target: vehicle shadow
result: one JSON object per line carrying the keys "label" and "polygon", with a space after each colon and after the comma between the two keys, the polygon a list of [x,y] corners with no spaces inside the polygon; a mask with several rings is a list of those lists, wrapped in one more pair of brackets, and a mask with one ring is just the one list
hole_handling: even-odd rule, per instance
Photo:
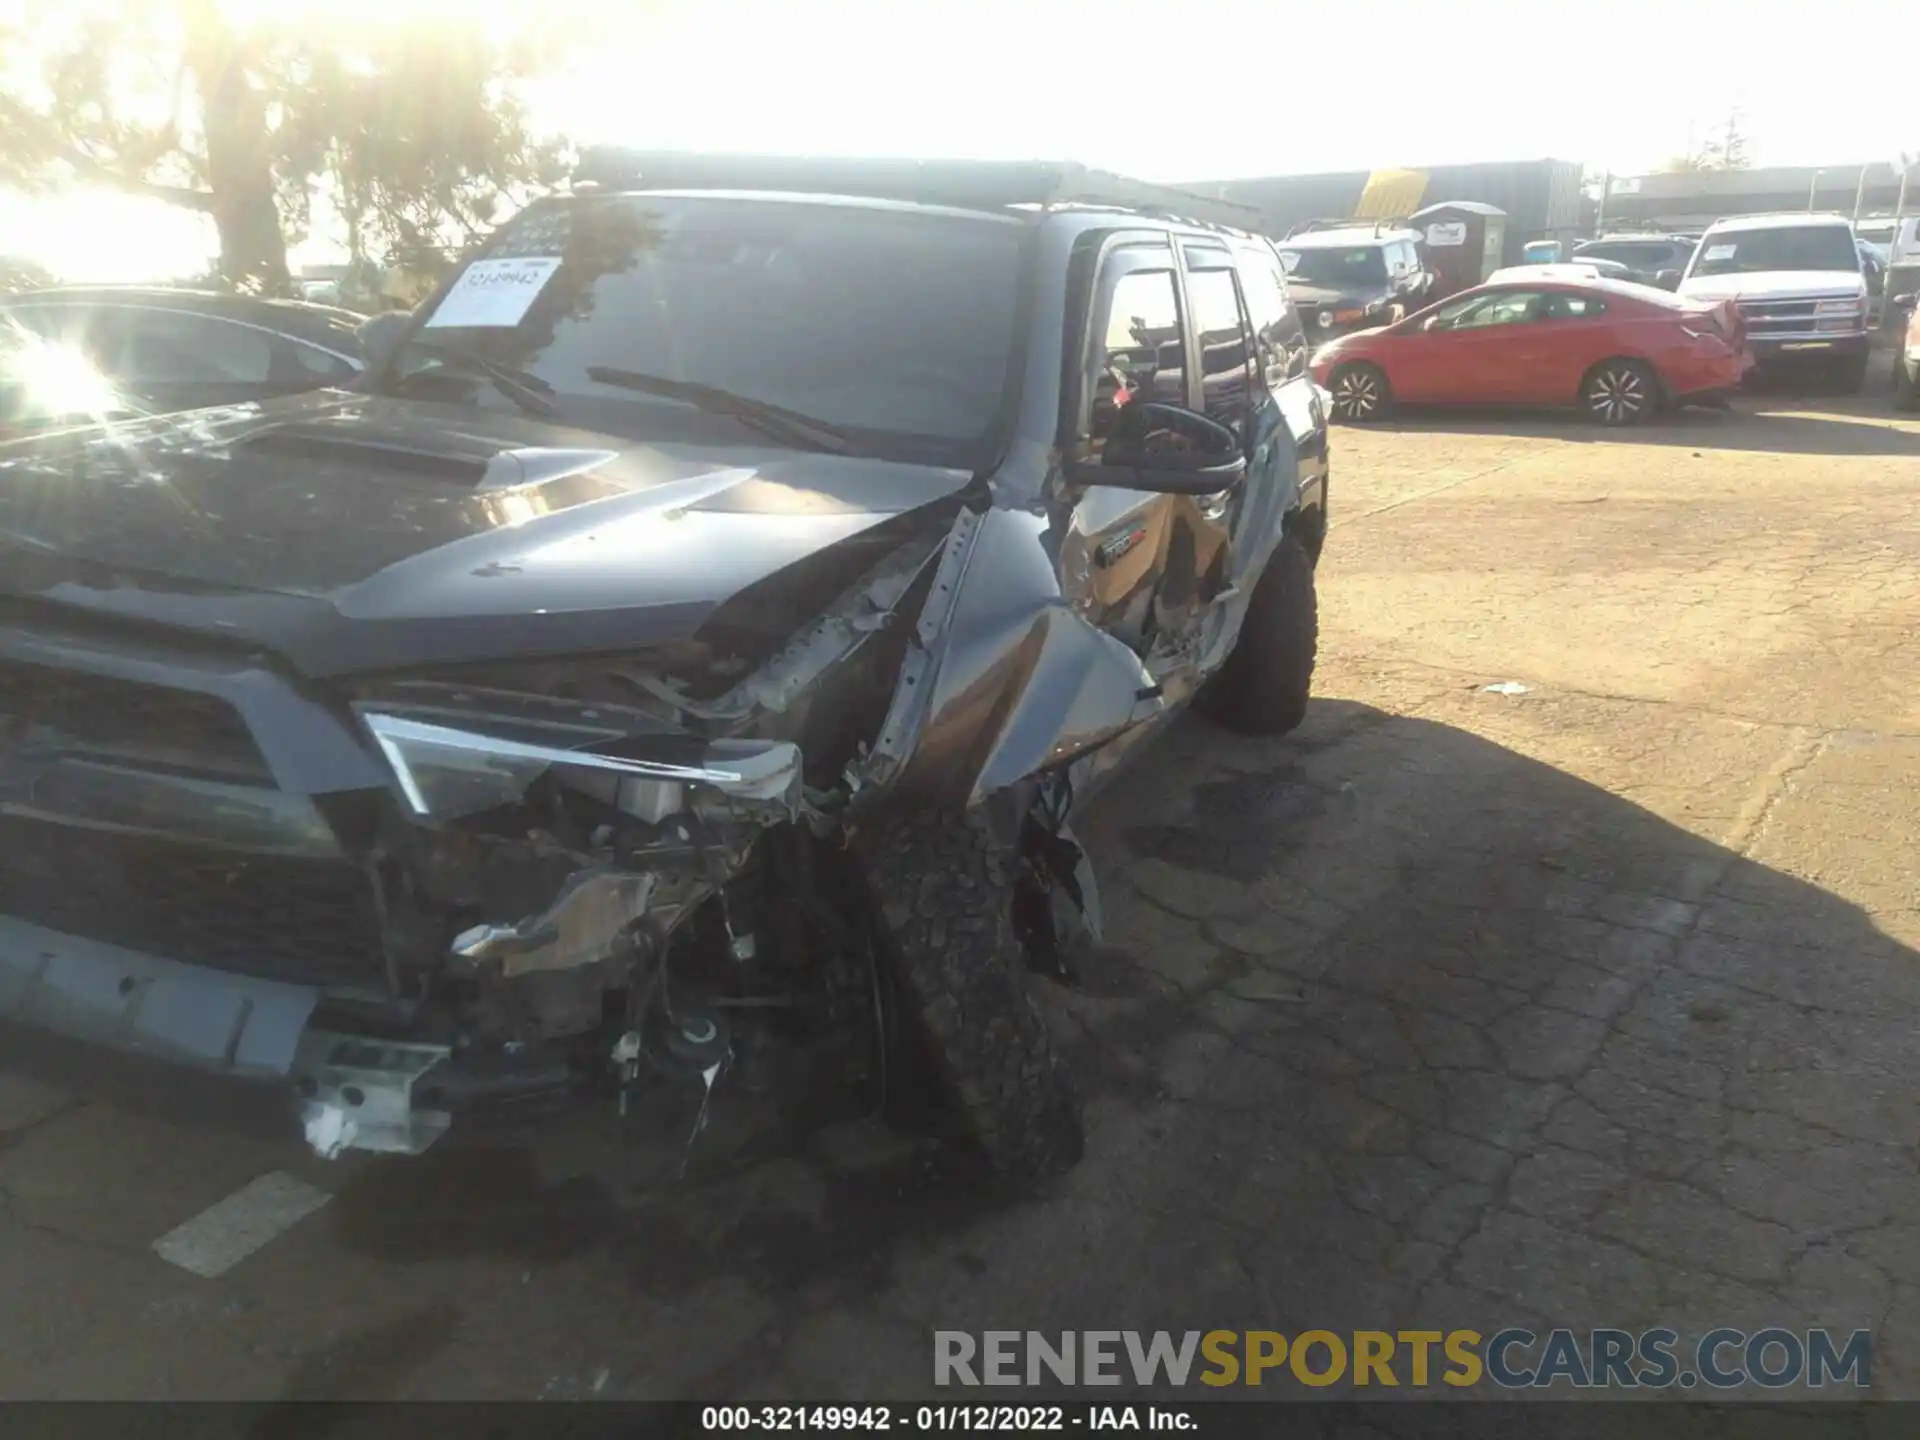
{"label": "vehicle shadow", "polygon": [[1576,412],[1488,407],[1402,407],[1391,421],[1367,427],[1391,433],[1526,436],[1582,443],[1621,443],[1754,452],[1830,455],[1838,457],[1920,456],[1920,427],[1910,415],[1894,410],[1883,360],[1878,356],[1867,386],[1859,395],[1837,395],[1786,379],[1750,385],[1723,411],[1691,407],[1659,416],[1649,424],[1617,429],[1595,425]]}
{"label": "vehicle shadow", "polygon": [[[1044,1002],[1088,1099],[1089,1145],[1082,1166],[1034,1198],[982,1193],[946,1144],[847,1119],[694,1163],[684,1180],[631,1189],[632,1154],[604,1113],[356,1171],[317,1221],[329,1248],[386,1263],[506,1263],[524,1282],[494,1301],[473,1290],[457,1346],[424,1349],[391,1377],[339,1367],[290,1375],[289,1394],[363,1398],[520,1398],[578,1365],[587,1329],[609,1368],[604,1396],[867,1399],[934,1396],[929,1329],[1346,1329],[1671,1326],[1686,1337],[1716,1326],[1870,1325],[1887,1303],[1883,1275],[1920,1271],[1920,1190],[1910,1138],[1920,1131],[1920,1048],[1911,1044],[1920,959],[1848,900],[1682,828],[1614,793],[1464,728],[1341,700],[1316,700],[1303,729],[1282,740],[1245,740],[1189,718],[1094,804],[1081,829],[1100,870],[1108,931],[1072,990],[1045,985]],[[1875,1394],[1912,1391],[1920,1356],[1914,1337],[1876,1331]],[[260,1297],[259,1328],[309,1303],[296,1287]]]}
{"label": "vehicle shadow", "polygon": [[[1190,719],[1172,729],[1155,761],[1101,796],[1083,830],[1101,870],[1109,929],[1073,988],[1041,992],[1088,1101],[1089,1153],[1078,1169],[1034,1198],[983,1193],[944,1146],[841,1121],[602,1210],[585,1251],[548,1261],[569,1301],[633,1316],[624,1386],[652,1395],[783,1399],[765,1348],[710,1349],[676,1362],[643,1315],[698,1316],[748,1295],[781,1334],[842,1334],[844,1343],[804,1342],[809,1397],[931,1396],[926,1328],[1330,1328],[1670,1325],[1686,1336],[1720,1325],[1867,1324],[1877,1289],[1802,1290],[1789,1283],[1793,1258],[1852,1234],[1875,1263],[1920,1227],[1912,1136],[1920,1122],[1920,1058],[1906,1039],[1920,994],[1920,960],[1848,901],[1697,835],[1599,787],[1464,729],[1344,701],[1316,701],[1305,728],[1283,741],[1245,741]],[[605,1152],[563,1157],[550,1137],[530,1139],[552,1184],[571,1166],[608,1176]],[[392,1191],[359,1211],[360,1244],[407,1209]],[[429,1372],[408,1393],[441,1394]]]}

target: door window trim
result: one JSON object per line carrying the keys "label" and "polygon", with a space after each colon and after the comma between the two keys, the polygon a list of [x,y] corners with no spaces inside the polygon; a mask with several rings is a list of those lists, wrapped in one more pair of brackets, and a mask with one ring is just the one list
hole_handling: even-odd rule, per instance
{"label": "door window trim", "polygon": [[119,312],[157,313],[169,315],[185,315],[194,319],[235,326],[260,333],[292,345],[303,346],[349,364],[356,373],[363,371],[364,363],[359,357],[260,323],[183,306],[172,306],[113,300],[31,299],[6,308],[38,311]]}
{"label": "door window trim", "polygon": [[1195,343],[1178,251],[1165,232],[1109,232],[1099,244],[1091,269],[1090,289],[1080,312],[1078,342],[1066,347],[1073,360],[1070,397],[1066,408],[1065,447],[1076,456],[1086,454],[1092,442],[1093,377],[1096,360],[1104,357],[1105,324],[1110,318],[1111,294],[1121,278],[1132,273],[1168,273],[1173,288],[1179,321],[1184,389],[1182,405],[1196,409]]}

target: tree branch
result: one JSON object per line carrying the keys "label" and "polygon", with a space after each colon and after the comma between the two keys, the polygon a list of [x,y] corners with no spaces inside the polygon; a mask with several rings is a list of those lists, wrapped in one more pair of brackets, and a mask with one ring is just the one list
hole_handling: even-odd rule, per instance
{"label": "tree branch", "polygon": [[0,129],[35,136],[38,161],[56,160],[67,165],[86,179],[124,193],[158,200],[204,213],[212,211],[212,194],[203,190],[151,181],[123,173],[56,134],[46,121],[27,107],[0,94]]}

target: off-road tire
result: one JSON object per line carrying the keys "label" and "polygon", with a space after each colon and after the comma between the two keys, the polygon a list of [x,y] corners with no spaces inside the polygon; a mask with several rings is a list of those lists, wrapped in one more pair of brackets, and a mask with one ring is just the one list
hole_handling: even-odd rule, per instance
{"label": "off-road tire", "polygon": [[1282,735],[1298,727],[1305,718],[1317,654],[1317,598],[1313,561],[1297,536],[1287,533],[1276,548],[1254,590],[1233,652],[1196,698],[1197,709],[1227,729],[1251,735]]}
{"label": "off-road tire", "polygon": [[859,848],[879,933],[876,938],[909,1025],[918,1027],[944,1091],[991,1169],[1015,1184],[1033,1185],[1063,1174],[1079,1161],[1085,1148],[1079,1095],[1029,991],[1032,980],[1013,926],[1014,883],[1005,850],[977,816],[925,810],[901,815],[865,836]]}

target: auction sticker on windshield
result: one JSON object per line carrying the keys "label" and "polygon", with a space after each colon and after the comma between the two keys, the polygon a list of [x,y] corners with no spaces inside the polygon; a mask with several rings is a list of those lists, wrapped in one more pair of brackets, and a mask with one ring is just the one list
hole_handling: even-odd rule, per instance
{"label": "auction sticker on windshield", "polygon": [[510,259],[483,259],[473,262],[457,280],[424,325],[429,327],[511,327],[517,325],[562,262],[558,257],[531,257]]}
{"label": "auction sticker on windshield", "polygon": [[1712,245],[1706,248],[1702,257],[1704,261],[1718,261],[1733,258],[1737,248],[1736,244],[1729,243]]}

